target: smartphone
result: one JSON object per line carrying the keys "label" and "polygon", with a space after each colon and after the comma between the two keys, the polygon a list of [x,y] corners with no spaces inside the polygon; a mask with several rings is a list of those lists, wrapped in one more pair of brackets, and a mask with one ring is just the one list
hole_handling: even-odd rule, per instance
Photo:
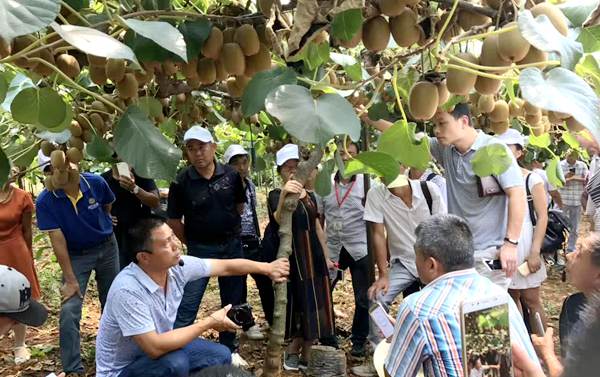
{"label": "smartphone", "polygon": [[576,173],[576,168],[570,168],[569,171],[574,174]]}
{"label": "smartphone", "polygon": [[525,277],[531,274],[531,270],[529,268],[527,261],[526,261],[519,265],[517,269],[520,274]]}
{"label": "smartphone", "polygon": [[535,315],[535,321],[537,329],[536,334],[541,337],[544,337],[545,335],[545,331],[543,323],[541,319],[541,316],[539,312],[536,312]]}
{"label": "smartphone", "polygon": [[483,263],[491,270],[502,270],[502,268],[501,261],[498,259],[493,260],[489,259],[483,259]]}
{"label": "smartphone", "polygon": [[461,306],[461,329],[464,377],[490,375],[504,377],[513,377],[509,316],[508,295],[498,297],[488,297],[465,302]]}
{"label": "smartphone", "polygon": [[131,178],[131,173],[129,167],[129,165],[125,162],[117,162],[116,165],[117,172],[119,176],[125,176]]}
{"label": "smartphone", "polygon": [[394,330],[394,326],[391,321],[385,309],[380,303],[375,303],[370,309],[370,316],[385,338],[388,338],[393,335]]}

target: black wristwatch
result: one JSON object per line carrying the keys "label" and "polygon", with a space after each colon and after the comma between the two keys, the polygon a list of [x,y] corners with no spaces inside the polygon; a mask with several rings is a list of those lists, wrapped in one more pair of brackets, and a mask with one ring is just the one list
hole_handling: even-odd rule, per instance
{"label": "black wristwatch", "polygon": [[504,241],[509,243],[515,246],[517,246],[519,242],[517,241],[519,240],[513,240],[507,237],[506,238],[505,236]]}

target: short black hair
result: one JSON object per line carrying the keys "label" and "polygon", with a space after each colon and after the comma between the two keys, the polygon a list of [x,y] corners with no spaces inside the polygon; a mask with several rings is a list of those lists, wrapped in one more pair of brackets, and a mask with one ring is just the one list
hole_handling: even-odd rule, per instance
{"label": "short black hair", "polygon": [[250,157],[246,154],[237,154],[239,155],[235,155],[230,158],[228,164],[231,165],[236,163],[237,161],[238,160],[244,157],[248,158]]}
{"label": "short black hair", "polygon": [[462,117],[466,116],[468,120],[470,126],[472,126],[472,122],[470,109],[468,104],[466,103],[461,103],[463,102],[456,104],[453,109],[449,112],[450,115],[457,120]]}
{"label": "short black hair", "polygon": [[129,230],[130,240],[130,246],[129,250],[130,256],[134,263],[138,264],[137,253],[145,251],[150,251],[152,246],[152,234],[153,230],[167,223],[164,218],[157,216],[150,217],[139,220],[134,227]]}
{"label": "short black hair", "polygon": [[189,377],[252,377],[253,375],[246,371],[237,367],[230,365],[218,365],[201,369],[201,370],[190,373]]}
{"label": "short black hair", "polygon": [[571,338],[568,343],[568,356],[566,359],[563,377],[593,377],[598,376],[598,370],[600,370],[600,360],[597,356],[598,349],[600,346],[600,296],[597,292],[589,300],[584,310],[582,310],[579,323],[580,329]]}

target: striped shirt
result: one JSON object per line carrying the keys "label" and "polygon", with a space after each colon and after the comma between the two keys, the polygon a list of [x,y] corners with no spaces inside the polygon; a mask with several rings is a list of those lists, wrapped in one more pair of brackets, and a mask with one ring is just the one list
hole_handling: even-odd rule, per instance
{"label": "striped shirt", "polygon": [[[584,182],[572,180],[566,182],[563,187],[559,190],[563,203],[567,206],[581,206],[581,200],[584,189]],[[565,159],[559,163],[565,178],[569,172],[574,171],[575,176],[582,178],[586,177],[589,172],[585,163],[581,161],[576,161],[575,164],[571,165]]]}
{"label": "striped shirt", "polygon": [[465,301],[470,301],[479,297],[494,297],[502,294],[508,298],[511,342],[515,342],[524,348],[532,360],[538,360],[532,345],[526,328],[516,306],[505,290],[479,274],[473,269],[466,269],[445,274],[430,283],[421,291],[408,296],[402,303],[398,313],[390,350],[385,362],[385,367],[391,377],[414,377],[422,365],[426,377],[463,377],[462,356],[461,324],[460,314],[461,304]]}

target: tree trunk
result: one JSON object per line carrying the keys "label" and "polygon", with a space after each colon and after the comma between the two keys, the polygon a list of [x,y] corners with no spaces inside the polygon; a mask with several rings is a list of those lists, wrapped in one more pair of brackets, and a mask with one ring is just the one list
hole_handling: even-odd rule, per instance
{"label": "tree trunk", "polygon": [[[287,283],[274,283],[275,298],[273,323],[269,332],[267,347],[264,360],[264,377],[274,377],[279,376],[281,369],[281,357],[285,334],[286,311],[287,301]],[[279,231],[280,243],[278,251],[277,258],[289,258],[292,252],[292,215],[298,205],[299,195],[288,195],[285,199],[284,204],[279,215]],[[294,179],[304,184],[307,180],[311,172],[318,166],[324,152],[318,147],[311,152],[310,158],[306,161],[301,162],[298,166]]]}

